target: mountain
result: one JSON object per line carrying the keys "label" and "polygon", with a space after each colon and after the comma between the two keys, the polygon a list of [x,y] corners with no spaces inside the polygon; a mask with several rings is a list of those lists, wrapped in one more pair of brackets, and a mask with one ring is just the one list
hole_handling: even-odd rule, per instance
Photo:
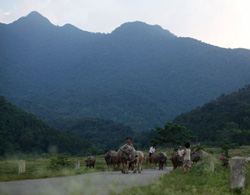
{"label": "mountain", "polygon": [[85,140],[85,142],[77,136],[77,134],[70,132],[62,132],[50,126],[39,119],[35,116],[27,113],[17,107],[13,105],[9,102],[2,96],[0,96],[0,156],[17,153],[17,152],[32,153],[46,153],[50,152],[50,148],[56,148],[59,153],[65,152],[73,154],[77,154],[82,153],[89,147],[90,147],[90,143]]}
{"label": "mountain", "polygon": [[36,115],[50,124],[59,127],[64,120],[71,120],[87,117],[101,118],[121,122],[141,131],[160,126],[174,119],[177,115],[195,108],[217,97],[223,93],[227,94],[241,87],[250,82],[250,51],[243,49],[226,49],[213,46],[191,38],[178,37],[156,25],[151,25],[141,22],[131,22],[123,24],[110,34],[92,33],[81,30],[69,24],[60,27],[52,24],[36,11],[10,24],[0,24],[0,94],[4,95],[13,103],[28,112]]}
{"label": "mountain", "polygon": [[242,88],[237,91],[227,95],[224,94],[217,98],[217,99],[205,104],[202,106],[190,111],[191,112],[184,113],[175,118],[174,122],[185,125],[186,127],[194,132],[194,134],[198,135],[200,141],[213,142],[220,142],[224,140],[228,140],[232,143],[237,143],[241,145],[250,145],[250,85],[245,86],[247,87]]}
{"label": "mountain", "polygon": [[132,137],[135,133],[131,127],[110,120],[106,120],[95,118],[85,118],[81,119],[64,121],[59,130],[47,124],[33,115],[25,112],[21,109],[8,102],[4,96],[0,96],[0,156],[17,153],[17,152],[32,153],[46,153],[50,152],[51,148],[56,148],[59,153],[67,152],[74,155],[101,154],[111,149],[118,150],[121,144],[125,143],[127,137]]}
{"label": "mountain", "polygon": [[135,133],[132,129],[132,128],[123,124],[115,122],[111,120],[107,120],[95,118],[84,118],[82,119],[67,121],[65,123],[61,128],[62,131],[66,131],[75,133],[79,135],[79,137],[90,142],[92,146],[90,150],[95,151],[95,153],[103,154],[109,150],[113,150],[117,151],[121,145],[125,144],[127,136],[132,138]]}

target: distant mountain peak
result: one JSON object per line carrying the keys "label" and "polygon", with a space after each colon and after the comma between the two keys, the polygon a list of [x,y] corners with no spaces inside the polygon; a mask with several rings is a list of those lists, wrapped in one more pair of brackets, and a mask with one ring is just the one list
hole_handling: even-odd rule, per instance
{"label": "distant mountain peak", "polygon": [[19,23],[24,24],[24,23],[36,25],[52,25],[50,21],[45,17],[38,12],[37,11],[33,11],[31,12],[26,16],[20,18],[16,21],[12,23],[15,24]]}
{"label": "distant mountain peak", "polygon": [[69,30],[73,30],[82,31],[82,30],[75,26],[71,24],[68,23],[62,26],[62,28]]}
{"label": "distant mountain peak", "polygon": [[29,13],[26,17],[45,17],[43,16],[39,13],[40,12],[35,11],[33,11]]}
{"label": "distant mountain peak", "polygon": [[123,24],[119,27],[115,29],[112,33],[113,34],[127,34],[125,35],[132,34],[143,34],[160,35],[170,37],[177,37],[169,31],[164,29],[161,26],[157,25],[150,25],[144,22],[138,21],[134,21],[136,22],[128,22]]}

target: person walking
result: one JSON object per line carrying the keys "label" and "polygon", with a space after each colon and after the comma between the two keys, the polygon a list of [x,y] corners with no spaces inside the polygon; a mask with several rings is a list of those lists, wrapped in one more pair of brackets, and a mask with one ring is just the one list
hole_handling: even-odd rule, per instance
{"label": "person walking", "polygon": [[186,142],[185,147],[183,154],[184,164],[183,162],[184,174],[186,173],[189,173],[191,166],[191,152],[190,145],[191,144],[187,143]]}

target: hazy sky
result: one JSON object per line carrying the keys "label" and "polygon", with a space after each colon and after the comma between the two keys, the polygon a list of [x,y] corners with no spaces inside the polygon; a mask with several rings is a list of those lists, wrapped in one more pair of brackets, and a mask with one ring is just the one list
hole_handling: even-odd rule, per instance
{"label": "hazy sky", "polygon": [[102,32],[109,33],[123,23],[133,21],[142,21],[151,24],[157,24],[170,31],[177,36],[190,37],[218,46],[228,48],[245,48],[250,49],[250,0],[0,0],[0,23],[11,23],[19,18],[28,14],[32,11],[37,11],[50,20],[53,24],[61,26],[67,23],[69,23],[81,29],[92,32]]}

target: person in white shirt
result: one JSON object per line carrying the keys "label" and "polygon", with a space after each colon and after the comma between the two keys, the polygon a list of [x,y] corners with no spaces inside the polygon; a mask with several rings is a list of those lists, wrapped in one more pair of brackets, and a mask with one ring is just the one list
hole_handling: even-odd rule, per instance
{"label": "person in white shirt", "polygon": [[155,152],[156,145],[152,145],[154,146],[150,147],[149,154],[148,163],[149,161],[149,160],[154,152]]}
{"label": "person in white shirt", "polygon": [[150,147],[149,154],[150,157],[155,151],[156,145],[152,145],[154,146]]}
{"label": "person in white shirt", "polygon": [[179,149],[177,151],[178,155],[182,157],[183,157],[183,154],[184,150],[182,150],[182,146],[179,146]]}

